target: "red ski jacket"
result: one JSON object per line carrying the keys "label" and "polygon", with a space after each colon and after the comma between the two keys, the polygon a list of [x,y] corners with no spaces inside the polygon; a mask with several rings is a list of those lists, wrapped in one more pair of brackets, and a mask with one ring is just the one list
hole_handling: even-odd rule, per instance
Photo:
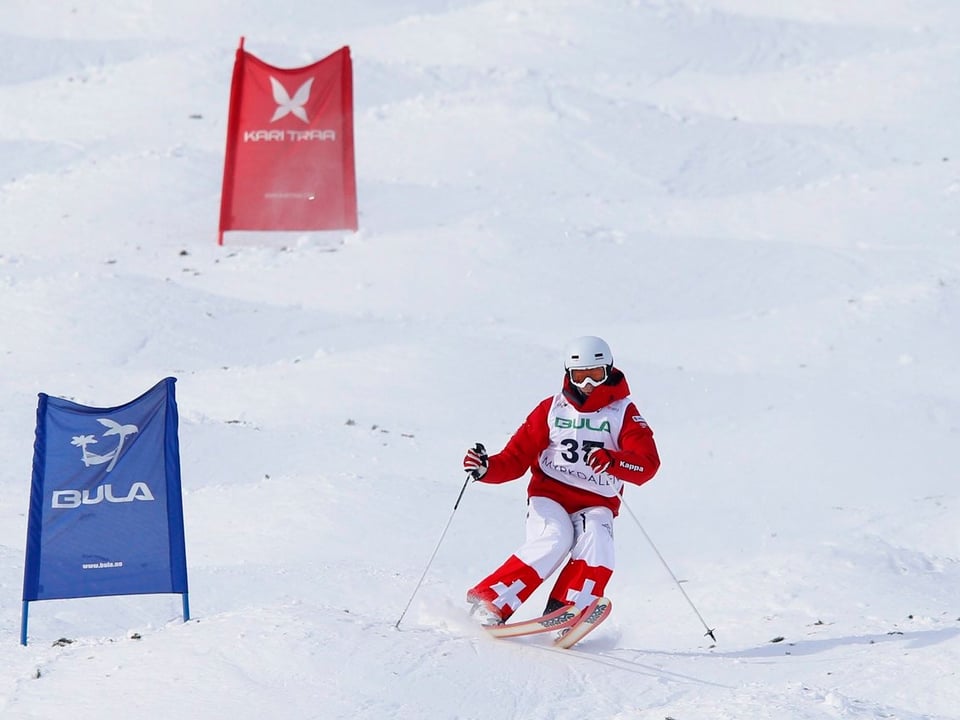
{"label": "red ski jacket", "polygon": [[[527,497],[540,496],[555,500],[570,514],[589,507],[606,506],[616,515],[621,503],[619,494],[609,497],[550,477],[540,468],[540,454],[550,446],[550,411],[557,397],[551,396],[540,402],[510,439],[502,451],[489,457],[488,468],[480,482],[498,484],[518,479],[529,469],[531,473]],[[608,449],[614,457],[614,461],[607,473],[626,483],[641,485],[651,479],[659,469],[660,461],[652,431],[640,414],[633,402],[629,401],[619,433],[615,440],[617,447]],[[562,393],[563,397],[577,412],[588,413],[595,412],[616,401],[629,398],[629,389],[626,379],[620,371],[613,368],[608,382],[595,388],[589,396],[585,396],[565,378]]]}

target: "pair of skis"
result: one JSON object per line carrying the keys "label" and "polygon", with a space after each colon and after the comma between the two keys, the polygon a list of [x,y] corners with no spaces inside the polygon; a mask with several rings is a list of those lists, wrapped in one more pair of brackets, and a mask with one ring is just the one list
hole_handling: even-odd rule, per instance
{"label": "pair of skis", "polygon": [[603,596],[595,599],[582,612],[578,612],[574,605],[569,605],[541,617],[528,620],[484,627],[493,637],[504,638],[518,637],[553,631],[557,633],[553,643],[553,647],[564,649],[570,648],[599,626],[610,614],[612,607],[611,601]]}

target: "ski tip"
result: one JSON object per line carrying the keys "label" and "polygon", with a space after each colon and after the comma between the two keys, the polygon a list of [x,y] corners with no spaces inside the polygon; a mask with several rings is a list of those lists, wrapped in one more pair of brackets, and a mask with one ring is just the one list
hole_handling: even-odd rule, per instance
{"label": "ski tip", "polygon": [[605,612],[612,610],[612,601],[606,597],[598,597],[583,611],[586,613],[600,608]]}
{"label": "ski tip", "polygon": [[612,610],[612,602],[607,597],[600,597],[594,599],[579,615],[573,623],[560,631],[554,641],[554,647],[560,649],[569,649],[591,632],[609,616]]}

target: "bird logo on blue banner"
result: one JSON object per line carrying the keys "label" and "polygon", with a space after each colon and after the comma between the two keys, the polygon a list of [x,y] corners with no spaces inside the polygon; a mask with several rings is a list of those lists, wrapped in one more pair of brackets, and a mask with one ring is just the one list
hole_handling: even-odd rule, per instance
{"label": "bird logo on blue banner", "polygon": [[138,432],[139,428],[133,424],[122,425],[109,418],[98,418],[98,422],[109,429],[101,436],[105,438],[112,435],[119,436],[117,446],[110,452],[102,455],[87,451],[87,446],[99,442],[93,435],[84,435],[74,436],[71,440],[71,444],[80,447],[82,451],[82,459],[85,466],[109,463],[105,471],[109,472],[113,470],[122,451],[125,439],[128,435]]}

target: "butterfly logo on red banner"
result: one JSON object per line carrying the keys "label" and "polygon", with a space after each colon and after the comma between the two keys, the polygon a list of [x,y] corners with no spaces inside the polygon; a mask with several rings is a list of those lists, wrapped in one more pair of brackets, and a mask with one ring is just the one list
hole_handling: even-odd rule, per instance
{"label": "butterfly logo on red banner", "polygon": [[306,123],[310,122],[305,107],[309,99],[313,78],[308,79],[291,97],[283,85],[275,77],[271,76],[270,80],[273,92],[273,97],[278,106],[270,122],[275,122],[289,114],[293,115]]}

